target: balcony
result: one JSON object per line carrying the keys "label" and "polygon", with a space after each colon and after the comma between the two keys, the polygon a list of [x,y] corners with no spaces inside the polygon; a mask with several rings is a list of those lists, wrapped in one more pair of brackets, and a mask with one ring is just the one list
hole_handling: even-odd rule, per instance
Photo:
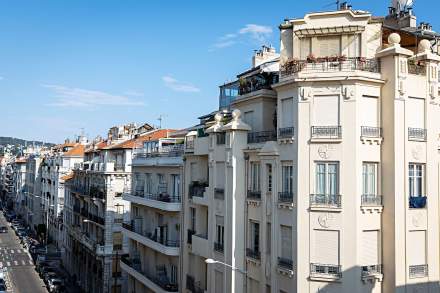
{"label": "balcony", "polygon": [[216,242],[214,242],[214,249],[216,252],[223,253],[224,251],[224,243]]}
{"label": "balcony", "polygon": [[201,288],[200,282],[196,282],[195,279],[195,277],[188,275],[187,274],[186,283],[186,289],[190,291],[192,293],[205,293],[205,290]]}
{"label": "balcony", "polygon": [[258,260],[258,262],[261,258],[261,252],[257,250],[254,248],[247,248],[246,251],[246,255],[249,259],[250,258],[254,260]]}
{"label": "balcony", "polygon": [[376,279],[380,281],[383,279],[382,266],[383,265],[378,264],[376,265],[362,266],[362,280],[366,281],[367,280],[372,280]]}
{"label": "balcony", "polygon": [[133,156],[133,160],[132,164],[135,166],[173,166],[182,165],[183,161],[182,157],[184,152],[184,144],[174,145],[171,147],[163,147],[160,151],[150,152],[146,152],[146,150],[140,150],[136,152]]}
{"label": "balcony", "polygon": [[241,78],[239,81],[239,94],[240,96],[249,94],[250,93],[261,90],[266,89],[270,90],[273,84],[278,82],[278,75],[271,73],[265,73],[267,72],[260,74],[256,75],[246,78]]}
{"label": "balcony", "polygon": [[249,190],[247,192],[247,199],[253,201],[261,201],[261,191]]}
{"label": "balcony", "polygon": [[139,259],[130,259],[124,255],[121,259],[121,268],[129,274],[154,292],[162,293],[173,292],[179,292],[178,284],[174,284],[170,282],[166,274],[156,272],[156,274],[149,274],[145,272],[141,269],[141,264]]}
{"label": "balcony", "polygon": [[281,139],[293,139],[294,137],[294,127],[285,127],[283,128],[279,128],[278,131],[278,138]]}
{"label": "balcony", "polygon": [[382,136],[381,129],[380,127],[376,127],[362,126],[361,129],[361,135],[362,137],[371,138],[379,138]]}
{"label": "balcony", "polygon": [[314,209],[318,210],[325,209],[325,210],[330,209],[341,209],[341,195],[333,195],[317,194],[313,194],[311,195],[310,196],[310,207],[313,211]]}
{"label": "balcony", "polygon": [[422,209],[426,207],[427,201],[427,197],[425,196],[410,196],[409,199],[409,207],[413,209]]}
{"label": "balcony", "polygon": [[301,60],[291,59],[281,66],[280,73],[283,78],[298,74],[299,73],[321,73],[344,72],[364,71],[365,72],[380,73],[380,59],[367,59],[363,57],[352,58],[348,58],[344,56],[334,56],[336,57],[316,58],[312,57],[307,60]]}
{"label": "balcony", "polygon": [[270,141],[277,141],[277,135],[275,131],[264,131],[260,132],[252,132],[248,133],[248,144],[260,143],[264,143]]}
{"label": "balcony", "polygon": [[312,126],[311,129],[311,138],[314,140],[319,140],[323,139],[325,140],[329,139],[333,140],[337,140],[342,138],[342,127],[340,126]]}
{"label": "balcony", "polygon": [[281,204],[286,204],[290,205],[293,204],[294,196],[292,192],[279,192],[278,195],[278,203]]}
{"label": "balcony", "polygon": [[311,263],[310,266],[310,278],[313,280],[337,280],[341,278],[342,278],[342,270],[340,265],[327,264],[323,264]]}
{"label": "balcony", "polygon": [[142,244],[166,255],[171,256],[179,256],[179,250],[180,242],[177,240],[170,240],[165,237],[159,237],[154,233],[147,233],[149,232],[143,233],[135,229],[132,224],[128,223],[123,223],[122,226],[124,234],[128,237]]}
{"label": "balcony", "polygon": [[416,128],[408,128],[408,140],[413,141],[419,141],[423,142],[427,140],[427,131],[426,129]]}
{"label": "balcony", "polygon": [[[123,199],[127,201],[141,205],[150,207],[165,211],[176,212],[181,211],[181,200],[180,196],[171,196],[167,194],[145,194],[142,192],[135,195],[128,192],[123,194]],[[128,191],[130,190],[125,190]]]}
{"label": "balcony", "polygon": [[208,242],[208,238],[206,234],[196,234],[192,235],[192,253],[199,256],[206,258],[210,258],[210,253],[209,248],[210,246]]}
{"label": "balcony", "polygon": [[428,276],[428,265],[426,264],[422,264],[424,265],[415,265],[409,266],[409,278],[423,278]]}
{"label": "balcony", "polygon": [[220,200],[224,200],[225,196],[225,192],[223,188],[214,188],[214,198]]}
{"label": "balcony", "polygon": [[361,205],[364,206],[382,206],[382,196],[371,194],[373,195],[368,195],[366,194],[361,196]]}
{"label": "balcony", "polygon": [[189,187],[189,197],[190,199],[194,197],[203,197],[207,187],[208,187],[208,185],[207,183],[203,183],[196,181],[192,181]]}
{"label": "balcony", "polygon": [[293,271],[293,260],[289,258],[286,258],[278,257],[278,268],[280,269],[289,271]]}
{"label": "balcony", "polygon": [[426,65],[422,63],[417,63],[413,60],[408,60],[408,73],[414,75],[426,76]]}

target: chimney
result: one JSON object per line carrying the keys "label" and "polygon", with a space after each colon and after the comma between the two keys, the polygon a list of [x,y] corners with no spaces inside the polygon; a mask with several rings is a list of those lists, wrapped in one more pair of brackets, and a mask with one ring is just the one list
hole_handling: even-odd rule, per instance
{"label": "chimney", "polygon": [[261,49],[256,51],[252,59],[252,64],[253,68],[254,68],[268,61],[275,59],[279,57],[279,55],[272,46],[267,46],[263,45]]}

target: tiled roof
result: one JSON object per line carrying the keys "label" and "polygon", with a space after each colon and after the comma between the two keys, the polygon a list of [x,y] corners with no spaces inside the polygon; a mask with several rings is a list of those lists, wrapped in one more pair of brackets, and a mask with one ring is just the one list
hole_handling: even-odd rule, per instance
{"label": "tiled roof", "polygon": [[147,133],[139,137],[134,139],[128,140],[119,144],[113,145],[108,146],[102,149],[130,149],[134,148],[137,144],[147,141],[152,141],[168,137],[170,133],[174,132],[177,130],[169,129],[160,129],[158,130],[154,130]]}
{"label": "tiled roof", "polygon": [[80,144],[78,144],[68,151],[63,154],[65,156],[84,156],[85,148],[85,146]]}

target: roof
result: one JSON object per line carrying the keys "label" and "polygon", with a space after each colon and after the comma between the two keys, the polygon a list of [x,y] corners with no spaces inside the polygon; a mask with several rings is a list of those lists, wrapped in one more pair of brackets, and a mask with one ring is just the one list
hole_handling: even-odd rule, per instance
{"label": "roof", "polygon": [[104,149],[130,149],[134,148],[137,144],[142,143],[146,141],[152,141],[157,140],[161,138],[166,138],[171,133],[176,131],[177,130],[169,129],[158,129],[160,130],[155,130],[148,132],[137,138],[125,141],[121,143],[115,145],[111,145],[103,148]]}
{"label": "roof", "polygon": [[56,145],[52,148],[57,149],[63,149],[65,147],[73,147],[78,143],[72,142],[67,142],[65,143]]}
{"label": "roof", "polygon": [[71,173],[66,175],[62,177],[61,176],[61,180],[66,181],[73,179],[74,175],[75,174]]}
{"label": "roof", "polygon": [[63,154],[65,156],[84,156],[85,148],[85,146],[80,144],[78,144],[68,151]]}
{"label": "roof", "polygon": [[107,148],[107,141],[105,140],[103,141],[97,142],[96,144],[92,144],[88,146],[88,148],[83,152],[87,153],[91,153],[105,148],[106,146]]}

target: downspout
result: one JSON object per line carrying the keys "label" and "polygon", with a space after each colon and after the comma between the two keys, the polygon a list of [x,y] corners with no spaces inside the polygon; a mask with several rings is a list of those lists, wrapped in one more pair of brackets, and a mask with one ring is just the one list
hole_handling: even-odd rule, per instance
{"label": "downspout", "polygon": [[[247,272],[248,272],[248,268],[247,261],[246,252],[248,241],[248,206],[246,198],[245,200],[246,202],[245,207],[245,211],[244,215],[245,219],[244,233],[245,243],[245,252],[244,250],[245,255],[244,259],[245,261],[244,265],[246,273]],[[249,184],[248,180],[249,180],[248,176],[249,164],[249,154],[245,153],[244,155],[245,161],[245,178],[244,182],[245,186],[245,192],[244,196],[247,197],[247,192]],[[245,274],[244,275],[244,289],[243,293],[247,293],[247,273]]]}

